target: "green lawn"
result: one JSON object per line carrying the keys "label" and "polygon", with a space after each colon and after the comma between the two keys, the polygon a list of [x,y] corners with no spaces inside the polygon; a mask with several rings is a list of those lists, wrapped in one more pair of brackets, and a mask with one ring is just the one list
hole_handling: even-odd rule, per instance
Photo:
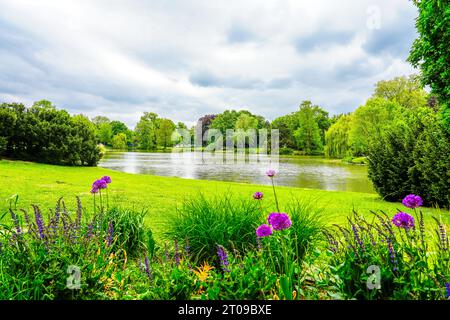
{"label": "green lawn", "polygon": [[[56,200],[61,196],[65,198],[67,204],[73,208],[75,204],[75,196],[81,196],[84,207],[93,208],[93,198],[89,191],[93,180],[105,175],[111,175],[113,182],[110,186],[110,201],[139,209],[148,208],[147,222],[157,235],[162,231],[162,226],[166,217],[174,212],[177,206],[186,198],[194,196],[201,192],[211,196],[231,193],[244,197],[251,197],[255,191],[262,191],[265,195],[265,201],[273,201],[271,187],[258,185],[213,181],[195,180],[124,173],[96,167],[72,167],[56,166],[17,161],[0,160],[0,212],[4,212],[9,204],[3,200],[14,194],[19,194],[19,208],[30,208],[30,204],[37,204],[43,209],[54,208]],[[302,188],[278,187],[277,191],[281,206],[293,197],[305,199],[324,209],[324,214],[328,223],[343,223],[354,208],[361,213],[367,213],[371,210],[384,210],[390,214],[394,214],[397,208],[405,209],[400,203],[391,203],[381,200],[377,195],[364,193],[329,191]],[[426,208],[424,211],[428,220],[432,214],[436,216],[442,215],[444,220],[449,224],[450,220],[450,212]]]}

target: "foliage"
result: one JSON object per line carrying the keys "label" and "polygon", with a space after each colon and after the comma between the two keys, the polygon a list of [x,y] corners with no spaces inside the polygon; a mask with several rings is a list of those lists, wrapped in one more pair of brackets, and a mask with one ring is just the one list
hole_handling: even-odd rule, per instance
{"label": "foliage", "polygon": [[113,137],[112,142],[112,147],[115,149],[120,149],[122,150],[127,149],[128,145],[127,144],[127,136],[123,133],[119,133]]}
{"label": "foliage", "polygon": [[7,139],[6,149],[3,154],[8,157],[54,164],[81,165],[95,166],[100,157],[96,142],[94,125],[85,117],[80,115],[74,116],[63,110],[58,110],[48,101],[42,100],[34,104],[30,109],[21,104],[0,104],[0,136]]}
{"label": "foliage", "polygon": [[[345,298],[370,299],[397,299],[404,300],[415,299],[419,300],[430,299],[446,299],[445,285],[450,279],[449,265],[450,257],[450,252],[448,248],[448,236],[445,230],[445,226],[438,219],[434,235],[426,232],[421,211],[416,213],[416,223],[414,227],[407,229],[394,226],[390,217],[383,213],[375,213],[371,219],[360,216],[355,211],[354,218],[350,219],[346,227],[336,226],[336,230],[329,230],[325,233],[328,238],[330,255],[329,263],[334,273],[340,280],[339,290]],[[378,273],[380,288],[375,287]],[[379,268],[375,275],[371,276],[375,269]],[[367,270],[371,266],[375,266],[374,270]],[[375,285],[372,287],[366,284]]]}
{"label": "foliage", "polygon": [[158,127],[158,115],[154,113],[145,112],[143,116],[140,119],[136,126],[135,131],[135,137],[137,141],[139,148],[146,150],[155,150],[157,146],[157,140],[156,131]]}
{"label": "foliage", "polygon": [[171,120],[167,119],[160,119],[156,133],[157,141],[158,145],[163,146],[164,149],[170,146],[172,146],[172,135],[176,127],[174,123]]}
{"label": "foliage", "polygon": [[[24,210],[22,216],[11,209],[12,226],[0,225],[0,235],[2,246],[0,253],[0,275],[3,279],[0,283],[0,299],[126,299],[130,284],[130,275],[134,270],[129,264],[128,256],[146,249],[137,235],[144,232],[141,224],[134,222],[142,222],[142,218],[135,218],[135,214],[129,212],[122,215],[119,210],[105,212],[102,216],[94,216],[90,219],[84,215],[80,201],[74,214],[68,213],[63,200],[59,200],[54,211],[46,220],[39,207],[33,206],[33,216]],[[80,269],[80,289],[69,288],[66,284],[78,284],[70,279],[73,270],[70,266]],[[116,232],[101,227],[113,220]]]}
{"label": "foliage", "polygon": [[326,131],[325,136],[325,154],[327,157],[338,158],[343,158],[351,154],[351,147],[350,142],[349,135],[352,125],[352,114],[343,115]]}
{"label": "foliage", "polygon": [[370,148],[368,157],[369,167],[369,177],[372,181],[376,190],[388,201],[398,201],[410,193],[421,194],[426,205],[437,205],[444,208],[449,207],[450,201],[448,190],[450,179],[450,160],[448,156],[450,149],[450,140],[448,135],[437,120],[437,116],[430,108],[424,107],[406,113],[403,121],[398,122],[391,127],[386,129],[378,141],[374,142]]}
{"label": "foliage", "polygon": [[230,195],[227,195],[210,199],[206,198],[202,193],[196,197],[184,201],[182,207],[178,209],[177,213],[168,217],[166,231],[165,233],[167,237],[181,241],[188,239],[194,261],[217,261],[216,254],[218,243],[227,249],[231,249],[231,244],[240,252],[244,252],[249,250],[255,246],[255,237],[254,232],[260,220],[261,213],[257,203],[253,201],[237,199]]}
{"label": "foliage", "polygon": [[308,101],[304,101],[301,105],[298,114],[298,123],[299,127],[294,131],[294,137],[296,141],[298,149],[304,151],[306,155],[314,154],[322,152],[323,145],[321,136],[321,132],[315,114],[312,104]]}
{"label": "foliage", "polygon": [[419,15],[416,21],[416,28],[419,36],[413,43],[408,60],[411,62],[414,67],[419,67],[421,72],[422,84],[430,86],[433,94],[436,95],[442,107],[442,115],[445,128],[450,132],[450,83],[448,80],[450,77],[450,49],[448,45],[450,41],[450,8],[447,1],[439,0],[413,0],[414,3],[418,9]]}

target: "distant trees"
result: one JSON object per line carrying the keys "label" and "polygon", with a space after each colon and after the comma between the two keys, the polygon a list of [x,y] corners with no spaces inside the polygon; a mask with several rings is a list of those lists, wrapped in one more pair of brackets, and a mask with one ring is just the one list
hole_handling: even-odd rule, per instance
{"label": "distant trees", "polygon": [[343,158],[351,155],[352,154],[350,141],[349,136],[351,128],[352,120],[352,115],[350,114],[340,116],[332,126],[326,131],[325,136],[325,148],[324,150],[325,156],[335,158]]}
{"label": "distant trees", "polygon": [[158,127],[156,130],[157,141],[158,145],[163,147],[164,150],[168,147],[172,146],[173,142],[172,141],[172,135],[176,127],[172,120],[168,119],[160,119],[158,123]]}
{"label": "distant trees", "polygon": [[128,146],[127,141],[127,136],[123,133],[121,132],[117,134],[112,138],[112,146],[114,149],[118,149],[122,150],[127,149]]}
{"label": "distant trees", "polygon": [[95,126],[83,115],[72,116],[64,110],[58,110],[48,100],[37,101],[31,108],[27,108],[22,104],[0,104],[0,134],[3,154],[8,157],[54,164],[83,165],[91,166],[96,165],[100,157],[95,134]]}

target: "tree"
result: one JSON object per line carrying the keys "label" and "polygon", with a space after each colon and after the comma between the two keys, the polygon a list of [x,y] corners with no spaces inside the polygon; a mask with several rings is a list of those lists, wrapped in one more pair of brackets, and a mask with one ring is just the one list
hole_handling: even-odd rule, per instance
{"label": "tree", "polygon": [[169,119],[160,119],[159,123],[159,127],[156,131],[158,145],[163,146],[164,149],[169,146],[172,146],[172,135],[176,127],[174,123]]}
{"label": "tree", "polygon": [[320,129],[317,122],[314,109],[309,101],[304,101],[301,105],[298,114],[298,123],[299,127],[295,130],[294,135],[297,145],[298,149],[304,151],[305,154],[312,154],[317,153],[322,151],[323,147],[322,140],[320,134]]}
{"label": "tree", "polygon": [[77,165],[96,165],[100,157],[95,135],[95,126],[85,117],[80,115],[72,117],[67,111],[58,109],[46,100],[35,102],[30,109],[21,104],[0,104],[0,133],[4,135],[2,141],[7,143],[4,152],[8,157],[54,164]]}
{"label": "tree", "polygon": [[294,112],[290,114],[286,115],[276,118],[271,124],[271,129],[279,129],[279,143],[281,147],[288,148],[297,148],[296,143],[294,137],[294,132],[298,127],[298,122]]}
{"label": "tree", "polygon": [[222,135],[226,136],[226,130],[229,129],[234,129],[236,121],[239,116],[238,112],[234,110],[227,110],[222,113],[216,116],[214,120],[212,122],[210,126],[210,128],[217,129],[221,131]]}
{"label": "tree", "polygon": [[414,0],[413,2],[418,9],[419,15],[416,21],[416,28],[419,36],[413,43],[408,60],[415,67],[421,69],[421,79],[423,84],[431,86],[431,91],[439,100],[446,129],[450,132],[450,45],[450,7],[447,0]]}
{"label": "tree", "polygon": [[135,130],[135,137],[137,141],[139,148],[145,150],[155,150],[157,146],[157,142],[156,131],[159,125],[158,122],[159,122],[158,115],[155,113],[149,112],[145,112],[143,116],[141,116],[140,120],[137,124]]}
{"label": "tree", "polygon": [[123,150],[127,149],[128,145],[127,144],[127,137],[125,133],[121,132],[120,132],[113,137],[112,142],[112,146],[114,149],[118,149]]}
{"label": "tree", "polygon": [[199,118],[197,122],[197,126],[201,125],[201,137],[197,137],[202,140],[202,145],[205,146],[208,144],[208,141],[204,141],[203,138],[205,134],[209,129],[211,125],[211,124],[216,117],[216,115],[214,114],[207,114],[209,115],[205,115]]}
{"label": "tree", "polygon": [[100,143],[107,145],[111,144],[111,141],[113,134],[112,128],[110,123],[105,123],[107,122],[100,124],[97,131],[98,139]]}
{"label": "tree", "polygon": [[343,158],[347,156],[351,155],[351,147],[349,139],[349,135],[352,124],[352,117],[351,113],[346,115],[341,115],[333,125],[326,131],[325,136],[325,154],[327,157],[338,158]]}
{"label": "tree", "polygon": [[97,116],[93,118],[92,117],[92,122],[97,128],[101,126],[100,125],[105,123],[109,123],[111,122],[110,119],[104,116]]}
{"label": "tree", "polygon": [[382,132],[396,117],[400,117],[403,109],[396,102],[377,97],[375,98],[370,98],[365,105],[359,107],[353,114],[352,126],[349,133],[349,142],[354,156],[365,156],[370,145],[375,141],[379,140]]}
{"label": "tree", "polygon": [[383,80],[378,82],[375,87],[375,91],[372,97],[377,97],[396,102],[403,107],[411,109],[427,105],[427,100],[428,94],[423,88],[418,77],[414,75],[407,77],[404,76],[395,78],[391,80]]}

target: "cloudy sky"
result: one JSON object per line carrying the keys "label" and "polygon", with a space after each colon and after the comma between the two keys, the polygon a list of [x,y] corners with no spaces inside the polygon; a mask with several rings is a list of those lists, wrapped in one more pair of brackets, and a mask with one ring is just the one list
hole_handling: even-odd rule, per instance
{"label": "cloudy sky", "polygon": [[191,123],[204,114],[219,113],[228,108],[246,109],[272,120],[278,116],[296,110],[301,100],[311,100],[334,114],[353,110],[370,96],[377,81],[415,72],[406,61],[411,43],[415,37],[414,21],[417,12],[411,1],[401,0],[316,0],[312,1],[292,0],[147,0],[116,1],[112,0],[0,0],[0,102],[22,102],[28,104],[41,99],[47,99],[73,113],[82,113],[89,116],[106,115],[115,120],[122,120],[133,128],[143,111],[152,111],[170,119]]}

